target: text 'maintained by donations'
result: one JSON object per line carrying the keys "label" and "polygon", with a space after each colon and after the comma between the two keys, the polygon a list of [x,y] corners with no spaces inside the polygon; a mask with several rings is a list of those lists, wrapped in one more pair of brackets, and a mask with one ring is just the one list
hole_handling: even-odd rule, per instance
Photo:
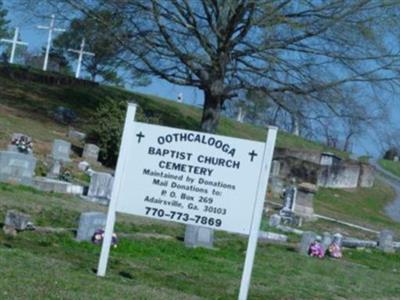
{"label": "text 'maintained by donations'", "polygon": [[135,122],[133,123],[135,136],[130,137],[128,158],[124,163],[121,187],[117,203],[117,211],[143,216],[218,229],[232,232],[248,234],[249,232],[264,148],[264,143],[245,140]]}

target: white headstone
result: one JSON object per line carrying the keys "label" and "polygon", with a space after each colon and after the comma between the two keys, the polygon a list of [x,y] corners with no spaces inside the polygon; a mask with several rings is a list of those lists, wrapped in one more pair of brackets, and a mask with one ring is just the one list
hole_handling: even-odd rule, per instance
{"label": "white headstone", "polygon": [[81,141],[85,140],[86,136],[86,134],[82,132],[76,130],[72,128],[69,128],[68,135],[69,138],[74,139],[80,141]]}
{"label": "white headstone", "polygon": [[97,161],[98,159],[100,148],[97,146],[93,144],[85,144],[82,156],[82,158],[93,161]]}
{"label": "white headstone", "polygon": [[102,172],[94,172],[91,177],[91,180],[87,196],[93,200],[96,201],[106,204],[108,203],[111,197],[111,195],[113,184],[113,176],[110,174]]}
{"label": "white headstone", "polygon": [[27,155],[20,153],[16,152],[4,151],[0,151],[0,181],[21,183],[22,184],[31,184],[35,169],[36,165],[36,159],[31,155]]}
{"label": "white headstone", "polygon": [[395,251],[393,245],[393,232],[390,230],[382,230],[379,234],[379,243],[378,245],[379,249],[386,253],[394,253]]}
{"label": "white headstone", "polygon": [[184,239],[186,248],[187,247],[196,247],[213,248],[214,232],[214,231],[208,228],[201,227],[192,225],[187,225],[186,228],[185,233],[185,237]]}
{"label": "white headstone", "polygon": [[274,177],[279,176],[280,170],[280,161],[276,160],[274,160],[272,161],[271,170],[271,176]]}
{"label": "white headstone", "polygon": [[81,214],[79,222],[79,226],[77,231],[77,235],[76,239],[79,241],[90,241],[96,230],[100,229],[104,229],[106,222],[106,215],[105,213],[97,212],[86,212]]}
{"label": "white headstone", "polygon": [[67,162],[70,161],[70,157],[71,145],[69,142],[63,140],[57,139],[53,140],[52,157],[55,161],[56,160]]}

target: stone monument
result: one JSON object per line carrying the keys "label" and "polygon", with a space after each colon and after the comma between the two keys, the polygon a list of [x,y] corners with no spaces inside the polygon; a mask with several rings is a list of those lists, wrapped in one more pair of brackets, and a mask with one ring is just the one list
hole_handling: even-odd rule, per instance
{"label": "stone monument", "polygon": [[96,230],[100,229],[104,229],[106,222],[106,215],[105,213],[97,212],[86,212],[81,214],[79,221],[79,226],[77,231],[77,235],[76,239],[79,241],[90,241],[92,237]]}
{"label": "stone monument", "polygon": [[63,140],[57,139],[53,140],[52,155],[53,160],[56,160],[65,162],[69,162],[71,159],[70,160],[71,144],[68,142]]}

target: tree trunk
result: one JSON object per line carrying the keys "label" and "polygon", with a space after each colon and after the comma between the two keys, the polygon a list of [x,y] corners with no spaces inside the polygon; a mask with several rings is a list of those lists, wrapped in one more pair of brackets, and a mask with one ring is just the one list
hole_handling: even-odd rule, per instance
{"label": "tree trunk", "polygon": [[221,111],[223,100],[220,95],[213,95],[210,91],[205,91],[205,102],[203,108],[203,113],[201,123],[201,131],[209,133],[215,133],[220,119]]}

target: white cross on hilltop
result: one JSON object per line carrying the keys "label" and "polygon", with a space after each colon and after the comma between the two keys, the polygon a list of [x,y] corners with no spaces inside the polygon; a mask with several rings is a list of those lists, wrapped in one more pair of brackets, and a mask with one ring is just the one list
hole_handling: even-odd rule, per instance
{"label": "white cross on hilltop", "polygon": [[11,63],[15,62],[14,61],[15,54],[16,50],[16,46],[19,45],[23,45],[27,46],[29,44],[24,42],[18,41],[19,33],[19,28],[17,27],[16,26],[14,34],[14,38],[12,40],[6,39],[1,39],[1,42],[10,43],[12,44],[11,55],[9,61]]}
{"label": "white cross on hilltop", "polygon": [[52,35],[53,31],[64,32],[65,30],[66,29],[55,28],[54,24],[55,22],[55,16],[54,13],[51,17],[50,26],[43,26],[41,25],[37,26],[37,28],[42,29],[49,30],[48,38],[45,56],[43,68],[44,71],[46,71],[48,66],[48,62],[50,50],[52,39]]}
{"label": "white cross on hilltop", "polygon": [[79,54],[75,78],[79,78],[82,64],[83,56],[84,55],[94,56],[95,54],[91,52],[88,52],[84,51],[85,45],[85,40],[83,37],[80,48],[79,50],[69,49],[68,50],[68,51],[73,52]]}

